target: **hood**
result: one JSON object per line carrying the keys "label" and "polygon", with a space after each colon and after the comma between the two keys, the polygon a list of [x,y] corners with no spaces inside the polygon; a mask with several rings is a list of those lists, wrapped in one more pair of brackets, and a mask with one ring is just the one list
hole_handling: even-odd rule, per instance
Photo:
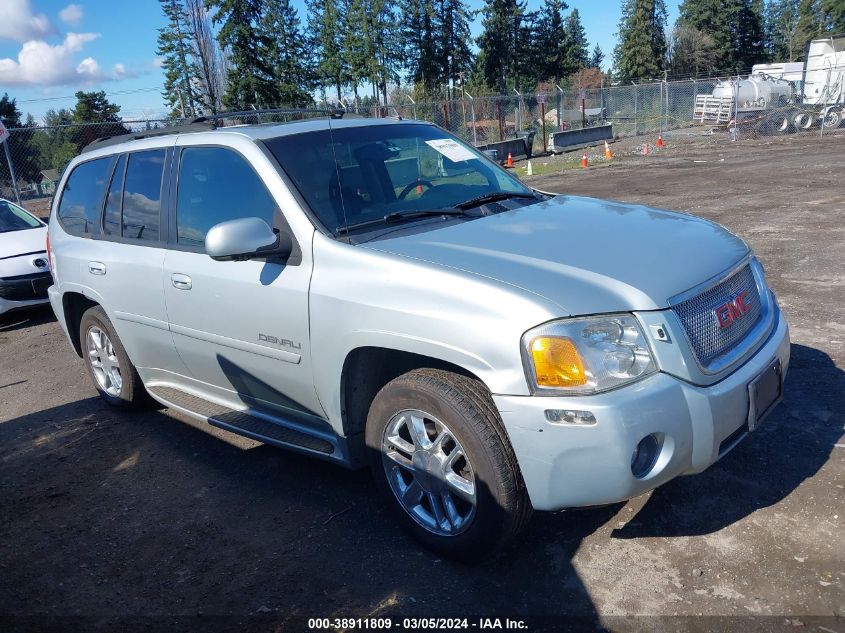
{"label": "hood", "polygon": [[717,224],[693,216],[640,206],[574,196],[559,196],[538,204],[425,232],[382,239],[362,244],[367,248],[417,259],[496,279],[540,295],[560,306],[567,316],[606,312],[661,309],[668,306],[668,299],[723,272],[750,252],[743,241]]}
{"label": "hood", "polygon": [[46,259],[43,254],[46,249],[46,242],[47,226],[36,228],[0,233],[0,277],[26,274],[40,271],[30,261],[37,256],[33,255],[18,257],[24,254],[35,253],[42,254],[42,258]]}

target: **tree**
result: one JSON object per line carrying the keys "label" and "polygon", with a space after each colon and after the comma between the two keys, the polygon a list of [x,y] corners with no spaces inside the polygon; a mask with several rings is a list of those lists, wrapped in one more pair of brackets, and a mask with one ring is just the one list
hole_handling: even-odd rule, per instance
{"label": "tree", "polygon": [[301,29],[298,13],[289,0],[265,0],[265,8],[259,24],[265,48],[262,54],[270,66],[271,80],[269,105],[279,106],[304,107],[313,101],[306,89],[311,82],[311,74],[306,61],[306,41]]}
{"label": "tree", "polygon": [[733,67],[740,71],[749,70],[754,64],[768,61],[765,44],[764,11],[763,0],[737,0],[736,14],[738,18],[732,23],[733,61]]}
{"label": "tree", "polygon": [[76,137],[79,137],[78,128],[72,127],[73,121],[73,114],[71,110],[65,109],[55,110],[50,108],[43,117],[44,127],[35,137],[35,144],[39,153],[39,162],[46,169],[54,169],[61,170],[73,158],[78,154],[81,147]]}
{"label": "tree", "polygon": [[605,56],[599,44],[597,42],[590,57],[589,67],[600,68],[604,60]]}
{"label": "tree", "polygon": [[444,83],[454,83],[462,78],[464,74],[469,72],[472,66],[473,56],[470,46],[471,42],[470,22],[474,14],[468,8],[462,0],[440,0],[439,9],[440,44],[436,54],[439,62],[439,76]]}
{"label": "tree", "polygon": [[824,22],[820,0],[799,0],[798,7],[798,17],[796,29],[801,43],[803,53],[803,46],[809,41],[821,35],[824,31]]}
{"label": "tree", "polygon": [[109,102],[104,91],[95,91],[91,92],[77,91],[75,95],[77,102],[72,112],[72,121],[79,126],[75,131],[73,138],[80,149],[98,138],[110,137],[130,133],[129,129],[122,124],[119,116],[120,106]]}
{"label": "tree", "polygon": [[618,43],[614,51],[614,72],[618,79],[625,81],[641,78],[653,78],[659,75],[665,64],[666,51],[665,28],[667,16],[664,0],[624,0],[618,35]]}
{"label": "tree", "polygon": [[162,67],[164,71],[164,90],[162,94],[165,101],[174,111],[178,111],[181,117],[194,116],[196,112],[190,78],[187,37],[185,19],[185,10],[181,0],[159,0],[167,21],[164,27],[159,28],[157,53],[163,58]]}
{"label": "tree", "polygon": [[267,49],[266,37],[259,26],[262,14],[263,0],[207,0],[207,5],[216,9],[212,15],[212,21],[221,26],[217,36],[221,46],[230,52],[229,56],[232,66],[223,100],[225,106],[234,110],[247,109],[252,106],[261,107],[271,106],[275,96],[272,86],[272,67],[264,55]]}
{"label": "tree", "polygon": [[222,52],[218,43],[213,35],[209,16],[203,0],[185,0],[186,29],[190,45],[190,63],[189,67],[198,107],[207,112],[216,113],[222,109],[222,99],[226,83],[225,65]]}
{"label": "tree", "polygon": [[693,27],[683,26],[677,26],[672,33],[669,48],[669,61],[668,66],[673,77],[691,77],[696,78],[702,75],[708,75],[715,70],[715,56],[713,39],[709,35],[698,30]]}
{"label": "tree", "polygon": [[308,19],[311,48],[316,52],[315,74],[324,86],[334,86],[337,99],[341,99],[342,88],[350,81],[348,66],[348,61],[345,57],[342,45],[345,21],[344,3],[331,0],[309,0],[308,7]]}
{"label": "tree", "polygon": [[437,49],[437,45],[439,38],[436,30],[434,1],[430,0],[410,0],[403,5],[401,21],[401,28],[405,44],[404,50],[407,62],[407,78],[415,83],[421,84],[424,93],[431,94],[436,90],[441,75],[439,53]]}
{"label": "tree", "polygon": [[564,11],[569,7],[564,0],[546,0],[540,10],[538,18],[536,42],[537,58],[537,72],[539,79],[550,80],[555,84],[559,84],[561,80],[567,73],[567,64],[570,57],[569,46],[569,39],[565,36],[564,23]]}
{"label": "tree", "polygon": [[[29,116],[25,124],[21,120],[21,113],[17,107],[15,100],[6,93],[0,99],[0,119],[8,129],[18,129],[6,142],[10,144],[10,154],[16,180],[30,182],[40,182],[41,178],[38,156],[38,149],[33,140],[35,124],[33,118]],[[11,182],[9,171],[5,160],[0,160],[0,181]]]}
{"label": "tree", "polygon": [[482,23],[483,30],[477,41],[479,48],[478,64],[480,72],[486,84],[501,94],[507,92],[507,78],[509,77],[516,81],[519,68],[519,50],[516,43],[523,40],[522,25],[526,2],[518,0],[485,0],[485,4],[481,11],[483,16]]}
{"label": "tree", "polygon": [[798,22],[799,16],[798,12],[799,0],[771,0],[767,6],[766,11],[766,35],[770,57],[775,61],[782,61],[793,62],[799,58],[803,50],[803,46],[798,29]]}
{"label": "tree", "polygon": [[675,26],[691,28],[708,35],[712,41],[713,65],[720,70],[734,69],[734,46],[733,35],[730,24],[738,19],[738,11],[737,0],[683,0],[679,7],[679,18]]}
{"label": "tree", "polygon": [[839,34],[845,34],[845,3],[841,0],[821,0],[820,8],[827,32],[834,35]]}
{"label": "tree", "polygon": [[589,58],[588,42],[586,36],[585,31],[581,22],[579,12],[577,8],[573,8],[566,20],[565,27],[565,36],[567,40],[568,52],[568,56],[566,59],[566,71],[571,74],[571,73],[588,66]]}

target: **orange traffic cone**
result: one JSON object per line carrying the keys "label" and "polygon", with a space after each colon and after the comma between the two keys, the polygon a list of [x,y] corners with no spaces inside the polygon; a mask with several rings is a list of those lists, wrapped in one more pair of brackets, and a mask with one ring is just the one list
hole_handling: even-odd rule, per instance
{"label": "orange traffic cone", "polygon": [[657,147],[664,147],[664,142],[662,137],[662,133],[659,133],[659,135],[656,144]]}
{"label": "orange traffic cone", "polygon": [[587,168],[588,166],[588,160],[586,152],[582,155],[581,163],[581,167],[583,168]]}
{"label": "orange traffic cone", "polygon": [[605,144],[604,154],[605,160],[611,160],[613,156],[613,154],[607,141],[605,140],[604,146]]}
{"label": "orange traffic cone", "polygon": [[512,156],[512,155],[509,151],[507,158],[505,166],[509,168],[511,168],[514,166],[514,162]]}

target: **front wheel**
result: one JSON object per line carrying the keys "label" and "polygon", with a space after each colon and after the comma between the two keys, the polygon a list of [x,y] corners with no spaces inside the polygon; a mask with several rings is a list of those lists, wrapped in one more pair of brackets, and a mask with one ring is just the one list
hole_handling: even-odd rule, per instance
{"label": "front wheel", "polygon": [[419,369],[400,376],[384,386],[374,399],[368,417],[366,435],[372,473],[403,527],[430,549],[451,558],[473,560],[508,541],[524,527],[530,517],[531,507],[516,460],[490,394],[478,380],[441,370]]}

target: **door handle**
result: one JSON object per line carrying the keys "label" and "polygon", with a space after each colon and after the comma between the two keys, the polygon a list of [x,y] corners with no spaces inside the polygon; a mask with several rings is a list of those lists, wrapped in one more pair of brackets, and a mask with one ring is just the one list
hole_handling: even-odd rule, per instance
{"label": "door handle", "polygon": [[104,263],[95,261],[90,261],[88,265],[89,273],[96,275],[106,275],[106,267]]}
{"label": "door handle", "polygon": [[176,288],[182,290],[190,290],[192,287],[192,281],[190,277],[183,274],[175,273],[171,275],[172,285]]}

